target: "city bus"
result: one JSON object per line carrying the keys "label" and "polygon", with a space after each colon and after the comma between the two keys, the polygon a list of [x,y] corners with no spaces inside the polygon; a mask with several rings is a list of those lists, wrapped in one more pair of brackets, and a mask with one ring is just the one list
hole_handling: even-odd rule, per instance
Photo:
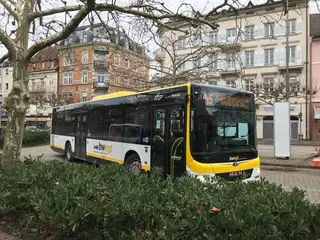
{"label": "city bus", "polygon": [[137,173],[148,172],[157,167],[166,176],[170,175],[178,177],[187,174],[203,179],[214,179],[218,176],[231,181],[238,179],[246,182],[260,179],[260,159],[258,155],[256,137],[256,118],[254,97],[252,93],[237,89],[211,85],[189,83],[181,85],[136,93],[137,92],[120,92],[98,96],[89,101],[54,108],[52,113],[51,134],[50,144],[52,149],[65,155],[67,161],[78,159],[96,164],[118,163],[124,165],[132,172]]}

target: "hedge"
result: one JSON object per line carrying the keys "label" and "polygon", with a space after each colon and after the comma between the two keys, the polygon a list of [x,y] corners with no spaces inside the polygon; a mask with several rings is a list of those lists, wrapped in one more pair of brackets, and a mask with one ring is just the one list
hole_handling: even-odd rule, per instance
{"label": "hedge", "polygon": [[27,234],[32,239],[41,239],[45,236],[50,236],[50,239],[316,239],[320,237],[320,207],[304,199],[304,194],[301,190],[295,189],[291,192],[284,191],[282,187],[265,181],[249,183],[219,181],[218,184],[203,183],[196,179],[191,177],[161,179],[159,174],[155,172],[150,175],[134,175],[130,173],[123,167],[115,165],[97,167],[93,165],[64,163],[58,161],[40,162],[28,159],[24,163],[9,169],[0,170],[0,213],[3,219],[9,219],[17,225],[16,229]]}
{"label": "hedge", "polygon": [[[46,131],[37,131],[25,130],[24,133],[22,145],[25,147],[35,146],[48,143],[50,142],[50,132]],[[0,148],[2,149],[3,147],[5,135],[1,135],[0,138]]]}

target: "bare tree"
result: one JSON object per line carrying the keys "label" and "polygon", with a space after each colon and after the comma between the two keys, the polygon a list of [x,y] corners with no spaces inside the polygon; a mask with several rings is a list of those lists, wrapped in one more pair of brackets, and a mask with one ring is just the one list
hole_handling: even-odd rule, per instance
{"label": "bare tree", "polygon": [[[118,5],[112,0],[98,3],[94,0],[79,1],[74,5],[67,5],[67,1],[64,1],[65,5],[59,6],[48,1],[38,0],[0,0],[1,14],[2,17],[1,22],[6,22],[0,29],[0,41],[8,51],[4,56],[0,58],[0,62],[8,58],[12,61],[14,66],[13,75],[13,87],[6,101],[5,106],[8,112],[8,118],[7,129],[3,153],[2,165],[10,165],[18,161],[20,157],[23,134],[23,127],[26,113],[30,98],[28,87],[28,65],[31,58],[39,51],[68,37],[91,12],[107,12],[112,16],[115,22],[126,17],[135,17],[143,21],[144,19],[152,21],[158,27],[168,28],[179,30],[179,25],[172,27],[165,23],[169,20],[179,20],[183,23],[187,23],[196,28],[204,24],[216,29],[217,25],[209,19],[212,14],[228,4],[229,3],[225,2],[210,11],[205,15],[201,15],[190,6],[188,14],[179,11],[175,12],[170,11],[163,3],[151,0],[134,1],[133,3],[125,5]],[[62,14],[66,14],[65,24],[57,19]],[[36,40],[30,47],[30,40]],[[6,27],[10,25],[10,29]]]}
{"label": "bare tree", "polygon": [[44,96],[43,95],[36,97],[31,98],[30,100],[30,104],[36,105],[39,109],[43,109],[47,107],[53,108],[56,107],[70,104],[75,103],[72,98],[69,97],[62,94],[55,93],[51,93]]}
{"label": "bare tree", "polygon": [[[247,90],[253,92],[255,95],[256,101],[265,104],[272,105],[276,102],[286,101],[286,87],[285,82],[280,80],[281,79],[276,79],[277,81],[258,83],[254,85],[247,86]],[[316,94],[319,89],[315,88],[301,87],[301,79],[295,79],[290,81],[289,92],[288,97],[289,95],[289,103],[295,103],[301,99],[305,99],[310,96]]]}

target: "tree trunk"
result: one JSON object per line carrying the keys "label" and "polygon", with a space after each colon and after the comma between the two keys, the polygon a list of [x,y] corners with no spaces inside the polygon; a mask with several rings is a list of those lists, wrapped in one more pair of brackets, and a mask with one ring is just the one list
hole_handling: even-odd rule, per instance
{"label": "tree trunk", "polygon": [[8,119],[5,137],[3,152],[3,156],[1,164],[3,166],[9,166],[21,161],[20,158],[22,142],[24,130],[24,124],[26,112],[27,111],[30,97],[29,95],[28,82],[29,79],[28,74],[28,62],[23,59],[23,52],[16,55],[21,57],[13,60],[13,86],[12,90],[8,96],[5,105],[5,107],[8,113]]}

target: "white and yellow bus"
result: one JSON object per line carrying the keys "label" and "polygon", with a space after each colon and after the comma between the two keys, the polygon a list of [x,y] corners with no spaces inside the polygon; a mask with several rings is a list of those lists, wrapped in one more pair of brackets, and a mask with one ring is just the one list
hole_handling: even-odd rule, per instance
{"label": "white and yellow bus", "polygon": [[240,178],[244,181],[260,180],[260,160],[258,155],[256,139],[256,120],[254,95],[240,90],[217,86],[187,83],[188,84],[137,93],[131,92],[120,92],[96,97],[90,101],[53,108],[51,132],[51,148],[66,155],[66,160],[70,161],[75,158],[96,164],[116,163],[126,165],[133,172],[149,171],[156,167],[161,169],[164,175],[180,176],[185,173],[199,177],[203,176],[212,177],[218,176],[230,180],[234,180]]}

